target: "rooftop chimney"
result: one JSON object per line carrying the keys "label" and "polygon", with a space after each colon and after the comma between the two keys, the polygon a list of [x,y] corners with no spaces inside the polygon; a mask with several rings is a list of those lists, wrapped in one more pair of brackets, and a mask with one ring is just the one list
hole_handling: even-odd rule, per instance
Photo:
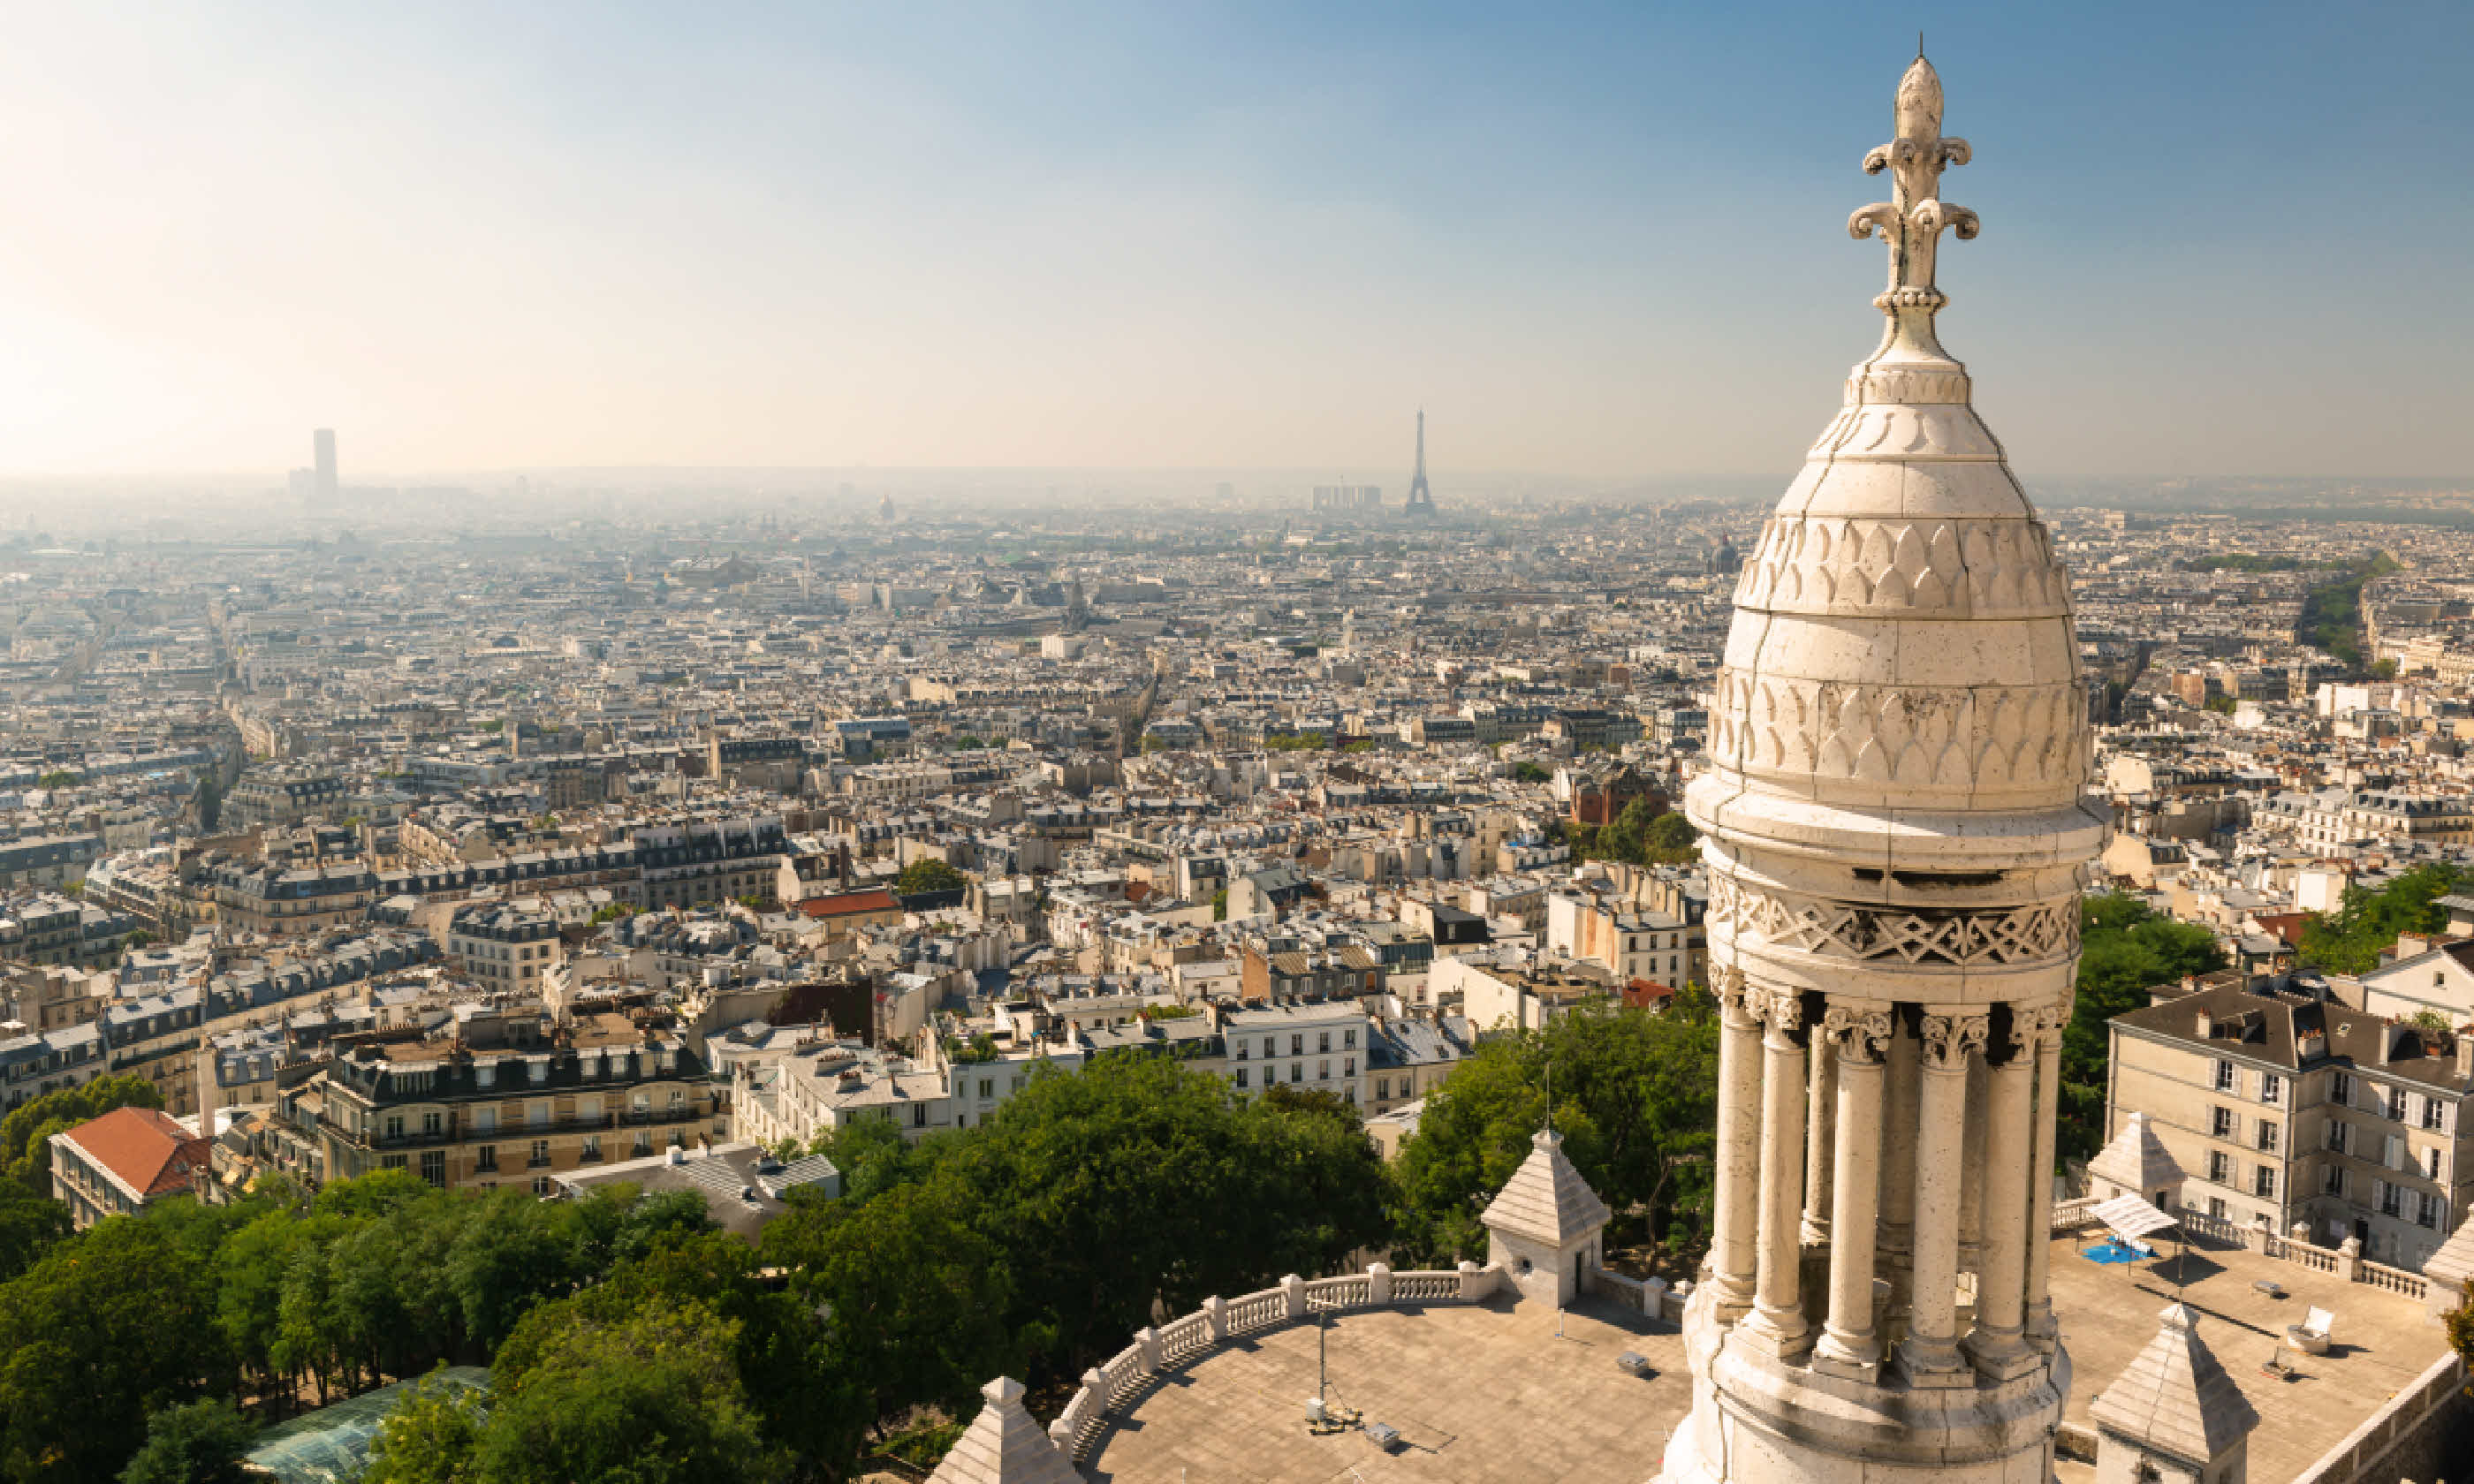
{"label": "rooftop chimney", "polygon": [[2195,1015],[2195,1035],[2202,1040],[2210,1039],[2214,1033],[2214,1023],[2211,1012],[2201,1008]]}

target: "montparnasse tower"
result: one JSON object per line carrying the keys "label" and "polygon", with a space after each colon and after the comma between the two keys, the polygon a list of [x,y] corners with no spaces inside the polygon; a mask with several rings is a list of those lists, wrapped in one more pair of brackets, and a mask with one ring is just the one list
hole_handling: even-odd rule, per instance
{"label": "montparnasse tower", "polygon": [[1921,54],[1898,84],[1895,136],[1863,161],[1891,180],[1891,199],[1855,212],[1850,233],[1887,239],[1886,330],[1745,561],[1712,706],[1709,770],[1686,790],[1686,814],[1705,833],[1712,972],[1723,1015],[1713,1247],[1685,1320],[1695,1403],[1664,1454],[1664,1484],[1824,1480],[2046,1480],[2070,1376],[2046,1292],[2060,1038],[2069,1016],[2084,875],[2107,826],[2080,802],[2091,742],[2066,576],[2000,444],[1972,408],[1968,371],[1938,344],[1935,255],[1944,231],[1974,238],[1977,215],[1940,200],[1944,170],[1969,161],[1967,142],[1944,135],[1941,81]]}

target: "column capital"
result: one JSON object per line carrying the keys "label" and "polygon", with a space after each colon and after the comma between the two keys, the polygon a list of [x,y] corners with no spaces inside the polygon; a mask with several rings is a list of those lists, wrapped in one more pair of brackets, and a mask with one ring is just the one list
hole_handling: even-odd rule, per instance
{"label": "column capital", "polygon": [[1842,1062],[1876,1066],[1884,1059],[1894,1023],[1886,1006],[1871,1002],[1843,1003],[1832,1001],[1825,1011],[1820,1028],[1822,1038],[1830,1043]]}
{"label": "column capital", "polygon": [[1920,1034],[1923,1065],[1928,1070],[1963,1070],[1968,1056],[1984,1050],[1991,1023],[1987,1015],[1946,1015],[1928,1012],[1921,1017]]}
{"label": "column capital", "polygon": [[1718,969],[1713,976],[1712,993],[1720,1010],[1722,1021],[1733,1024],[1740,1024],[1758,1018],[1758,1013],[1754,1007],[1753,998],[1758,993],[1750,989],[1741,969],[1732,964]]}
{"label": "column capital", "polygon": [[1755,989],[1748,992],[1749,1011],[1755,1018],[1764,1023],[1771,1035],[1790,1042],[1807,1025],[1803,997],[1795,992],[1783,990],[1766,991]]}
{"label": "column capital", "polygon": [[2032,1035],[2039,1047],[2059,1044],[2073,1017],[2074,996],[2067,993],[2058,998],[2025,1013],[2032,1020]]}

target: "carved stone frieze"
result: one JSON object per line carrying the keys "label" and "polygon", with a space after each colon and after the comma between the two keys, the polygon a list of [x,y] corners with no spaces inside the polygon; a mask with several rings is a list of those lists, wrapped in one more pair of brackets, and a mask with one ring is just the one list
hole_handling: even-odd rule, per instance
{"label": "carved stone frieze", "polygon": [[1768,890],[1724,874],[1712,874],[1709,914],[1714,924],[1758,937],[1769,945],[1850,959],[1921,965],[2012,965],[2050,962],[2076,951],[2079,917],[2074,902],[2037,903],[2019,906],[1926,911],[1865,905]]}
{"label": "carved stone frieze", "polygon": [[1710,752],[1718,761],[1749,771],[1779,771],[1843,780],[1964,788],[2081,783],[2087,773],[2086,692],[2078,681],[2037,686],[1915,687],[1844,683],[1746,674],[1728,668],[1719,674],[1710,721]]}
{"label": "carved stone frieze", "polygon": [[1739,607],[1827,614],[1889,614],[1964,611],[1978,617],[2061,616],[2069,611],[2068,584],[2042,522],[1985,518],[1920,520],[1777,516],[1768,523],[1744,568],[1734,598]]}

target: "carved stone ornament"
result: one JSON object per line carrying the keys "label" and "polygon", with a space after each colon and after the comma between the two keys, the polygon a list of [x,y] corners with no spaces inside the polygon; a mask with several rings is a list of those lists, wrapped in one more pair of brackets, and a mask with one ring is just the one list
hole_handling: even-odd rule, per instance
{"label": "carved stone ornament", "polygon": [[1892,201],[1860,206],[1848,220],[1849,234],[1860,241],[1878,230],[1890,248],[1889,287],[1874,301],[1880,308],[1939,310],[1948,300],[1934,283],[1938,236],[1947,228],[1963,240],[1977,237],[1980,225],[1977,212],[1939,201],[1939,185],[1945,168],[1968,163],[1973,154],[1966,140],[1942,136],[1943,92],[1936,73],[1920,58],[1902,79],[1894,108],[1899,136],[1868,153],[1862,164],[1867,174],[1890,173],[1893,184]]}
{"label": "carved stone ornament", "polygon": [[1832,1004],[1824,1013],[1821,1034],[1831,1045],[1842,1062],[1878,1065],[1884,1056],[1893,1031],[1892,1018],[1885,1010],[1863,1010]]}
{"label": "carved stone ornament", "polygon": [[2049,962],[2075,950],[2078,938],[2078,911],[2073,902],[1928,913],[1862,905],[1773,891],[1723,874],[1712,874],[1709,915],[1740,935],[1750,933],[1774,945],[1851,959],[1922,965],[2009,965]]}
{"label": "carved stone ornament", "polygon": [[2071,1022],[2074,1007],[2073,997],[2067,996],[2039,1007],[2031,1013],[2030,1036],[2038,1045],[2058,1045],[2066,1029]]}
{"label": "carved stone ornament", "polygon": [[1968,1056],[1982,1052],[1989,1035],[1989,1017],[1983,1015],[1949,1016],[1928,1014],[1921,1017],[1922,1062],[1927,1068],[1945,1070],[1964,1069]]}
{"label": "carved stone ornament", "polygon": [[1800,993],[1785,990],[1764,991],[1752,991],[1752,1013],[1774,1032],[1783,1038],[1791,1038],[1804,1028],[1805,1022],[1804,1003]]}
{"label": "carved stone ornament", "polygon": [[1739,967],[1731,964],[1720,967],[1714,974],[1713,995],[1719,1006],[1724,1019],[1737,1023],[1751,1019],[1754,1016],[1745,976]]}

